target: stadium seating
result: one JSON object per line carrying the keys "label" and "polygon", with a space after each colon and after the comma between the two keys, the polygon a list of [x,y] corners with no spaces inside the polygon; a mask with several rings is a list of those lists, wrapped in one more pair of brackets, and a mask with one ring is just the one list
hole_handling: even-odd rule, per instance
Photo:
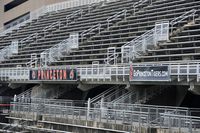
{"label": "stadium seating", "polygon": [[199,28],[200,20],[198,19],[196,19],[195,24],[192,24],[185,26],[184,30],[176,35],[177,36],[173,36],[170,38],[170,42],[166,43],[160,45],[160,49],[154,50],[149,50],[149,55],[147,56],[142,57],[142,60],[145,61],[155,61],[153,62],[162,61],[174,61],[174,62],[178,60],[178,61],[182,60],[186,61],[190,60],[198,60],[200,59],[199,48]]}
{"label": "stadium seating", "polygon": [[[5,61],[0,64],[1,67],[14,67],[18,65],[24,66],[29,61],[31,57],[31,53],[36,53],[39,59],[40,53],[67,38],[71,32],[78,32],[79,34],[88,29],[92,26],[101,23],[101,30],[100,34],[97,32],[92,32],[82,41],[81,37],[79,40],[79,49],[73,52],[69,55],[64,56],[61,60],[55,62],[51,65],[65,65],[88,64],[92,64],[93,61],[98,61],[102,64],[106,58],[107,48],[110,47],[117,47],[117,52],[121,53],[120,52],[120,47],[129,41],[142,34],[148,30],[152,29],[157,21],[170,20],[181,15],[187,11],[194,9],[199,9],[200,2],[197,0],[183,0],[179,1],[167,0],[164,1],[154,0],[152,4],[146,3],[139,7],[134,16],[133,10],[133,6],[134,0],[126,0],[124,1],[119,1],[110,3],[93,5],[94,6],[89,14],[87,6],[80,7],[83,9],[83,13],[82,17],[76,16],[69,25],[65,26],[66,20],[66,16],[73,12],[78,10],[78,8],[68,9],[48,14],[31,23],[28,24],[10,35],[6,35],[5,37],[1,37],[1,48],[7,45],[13,40],[17,39],[21,39],[30,35],[37,32],[40,34],[36,41],[27,42],[25,47],[21,48],[18,55],[16,55]],[[195,60],[199,58],[198,53],[197,51],[194,56],[193,57],[194,52],[199,50],[194,47],[189,49],[183,48],[179,50],[166,48],[169,47],[175,47],[182,44],[183,39],[189,39],[194,41],[199,38],[188,35],[189,31],[186,30],[178,35],[180,36],[172,37],[170,38],[171,42],[160,45],[160,49],[156,50],[149,50],[149,56],[141,57],[141,61],[160,61],[181,60],[185,60],[184,57],[190,57]],[[122,17],[117,18],[112,24],[108,30],[107,25],[107,19],[111,16],[125,9],[127,10],[126,20]],[[59,20],[61,20],[61,25],[59,30],[58,27],[50,29],[44,37],[44,33],[42,29],[46,26],[50,25]],[[188,26],[189,29],[191,27],[198,28],[198,19],[197,24],[192,26]],[[183,51],[185,55],[181,56]]]}

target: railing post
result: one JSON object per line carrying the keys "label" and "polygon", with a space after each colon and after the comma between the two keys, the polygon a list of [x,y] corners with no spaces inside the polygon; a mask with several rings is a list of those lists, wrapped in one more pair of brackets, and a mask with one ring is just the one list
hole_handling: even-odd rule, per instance
{"label": "railing post", "polygon": [[190,116],[189,121],[189,132],[192,133],[192,118]]}
{"label": "railing post", "polygon": [[196,69],[197,73],[196,71],[197,77],[196,75],[197,81],[198,83],[199,81],[199,62],[197,65],[197,71]]}
{"label": "railing post", "polygon": [[89,118],[90,112],[91,100],[89,97],[87,104],[87,118]]}

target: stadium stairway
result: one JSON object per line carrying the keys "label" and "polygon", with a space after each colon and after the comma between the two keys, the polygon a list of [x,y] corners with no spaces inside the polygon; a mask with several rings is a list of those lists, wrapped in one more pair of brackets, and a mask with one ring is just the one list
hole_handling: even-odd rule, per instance
{"label": "stadium stairway", "polygon": [[69,65],[76,64],[90,64],[94,61],[99,61],[100,63],[104,63],[104,59],[106,58],[107,48],[110,47],[116,47],[117,49],[117,53],[120,53],[120,49],[122,45],[138,36],[139,36],[148,30],[152,29],[155,25],[155,22],[165,20],[171,20],[179,16],[192,9],[198,9],[199,7],[200,2],[198,1],[173,1],[169,0],[165,1],[161,1],[157,0],[159,1],[154,1],[151,6],[144,7],[139,11],[137,12],[135,16],[131,16],[127,17],[126,21],[123,21],[112,27],[107,31],[103,31],[98,35],[94,36],[84,44],[79,46],[79,50],[74,52],[69,55],[66,56],[61,60],[54,63],[59,65],[63,64],[67,64]]}
{"label": "stadium stairway", "polygon": [[180,32],[170,37],[170,41],[167,41],[169,42],[159,44],[159,49],[150,50],[148,51],[148,55],[144,56],[141,57],[141,61],[148,62],[171,62],[189,61],[197,61],[200,59],[199,48],[200,50],[199,39],[199,32],[200,18],[196,18],[198,19],[195,19],[195,23],[190,23],[184,26]]}
{"label": "stadium stairway", "polygon": [[[79,17],[75,22],[71,23],[68,24],[68,26],[60,27],[60,29],[59,30],[51,29],[52,30],[51,34],[46,35],[45,38],[37,39],[37,42],[29,44],[19,52],[19,54],[10,58],[10,60],[14,60],[12,61],[17,62],[17,59],[24,60],[24,64],[26,61],[27,63],[30,58],[30,53],[36,53],[39,55],[43,51],[58,43],[67,38],[70,32],[82,32],[85,30],[89,29],[91,26],[103,22],[101,26],[105,28],[106,24],[106,19],[109,17],[122,10],[126,3],[122,2],[118,2],[118,3],[112,5],[106,5],[101,8],[97,8],[93,10],[90,10],[90,13],[82,14],[82,17]],[[43,23],[52,24],[52,22],[56,22],[58,18],[58,16],[61,21],[66,21],[66,14],[64,11],[64,14],[60,13],[56,13],[53,15],[47,16],[45,19],[37,20],[42,23],[37,23],[34,27],[43,27]],[[29,28],[33,31],[32,27],[27,27]],[[23,31],[22,34],[26,33],[26,29],[25,28],[25,33]],[[117,18],[115,21],[120,19],[121,18]],[[9,62],[9,60],[4,62],[3,63]],[[42,30],[40,34],[43,34]],[[127,15],[129,14],[128,12]],[[48,21],[49,20],[50,20],[52,21]]]}
{"label": "stadium stairway", "polygon": [[[130,41],[136,37],[139,36],[148,30],[154,28],[155,22],[165,20],[171,20],[179,16],[192,9],[199,9],[200,2],[197,0],[187,0],[175,1],[169,0],[165,1],[155,0],[151,5],[147,4],[143,5],[134,15],[132,15],[133,11],[132,4],[134,1],[127,0],[125,1],[119,1],[107,4],[91,11],[89,14],[83,14],[82,18],[78,18],[76,22],[69,24],[68,26],[62,27],[58,30],[53,31],[44,38],[38,39],[37,42],[34,42],[28,45],[20,51],[18,55],[16,55],[5,61],[0,64],[1,67],[14,67],[18,65],[24,66],[30,59],[31,53],[36,53],[38,57],[40,53],[49,48],[60,42],[62,40],[67,38],[70,32],[77,32],[81,33],[85,30],[89,29],[93,25],[101,23],[102,27],[100,34],[97,32],[89,34],[85,41],[81,42],[81,39],[79,39],[80,44],[78,50],[73,52],[69,55],[65,56],[60,60],[53,63],[53,65],[63,65],[90,64],[94,61],[99,61],[100,63],[104,63],[108,47],[115,47],[118,49],[116,51],[120,53],[121,47],[125,43]],[[122,18],[118,18],[108,30],[106,20],[111,16],[123,10],[123,9],[127,9],[127,16],[125,22]],[[54,17],[49,16],[50,20],[54,19],[63,14],[55,13]],[[41,18],[41,24],[43,21]],[[31,31],[32,28],[29,27]],[[39,25],[34,26],[38,27]]]}
{"label": "stadium stairway", "polygon": [[114,85],[116,86],[113,86],[105,91],[94,97],[90,100],[91,105],[96,107],[98,106],[103,102],[111,102],[121,96],[129,90],[126,90],[124,86]]}
{"label": "stadium stairway", "polygon": [[[69,23],[69,25],[67,26],[61,27],[59,28],[61,29],[52,31],[51,34],[45,36],[45,38],[37,39],[37,42],[36,42],[29,44],[24,48],[20,51],[18,55],[12,57],[8,60],[2,63],[5,64],[13,64],[10,66],[16,66],[16,64],[20,65],[20,61],[24,63],[21,63],[21,66],[30,60],[30,53],[34,53],[38,54],[38,58],[40,53],[65,39],[67,39],[69,34],[72,32],[77,32],[81,33],[88,29],[92,26],[100,23],[101,24],[101,28],[100,30],[106,29],[107,27],[107,19],[112,16],[119,12],[123,11],[124,7],[128,8],[132,8],[132,5],[130,4],[130,0],[128,1],[122,1],[114,2],[111,4],[107,4],[99,8],[92,10],[87,14],[83,14],[81,18],[77,19],[75,23]],[[62,14],[58,13],[53,16],[49,16],[50,20],[54,19],[54,21]],[[114,20],[111,24],[111,25],[119,21],[123,18],[119,17]],[[125,14],[130,17],[130,11]],[[90,36],[95,33],[93,32],[88,35],[90,38]],[[67,16],[61,16],[65,18]],[[43,22],[42,18],[40,22]],[[38,24],[36,27],[41,25]],[[81,42],[82,39],[78,40]],[[131,0],[131,2],[135,1]],[[47,23],[51,24],[50,22]]]}
{"label": "stadium stairway", "polygon": [[[60,30],[62,26],[63,28],[68,26],[70,23],[74,23],[76,20],[84,15],[89,13],[88,11],[90,10],[91,11],[99,7],[101,5],[95,4],[91,6],[90,5],[90,9],[89,9],[89,5],[78,7],[68,9],[59,11],[59,13],[55,12],[49,13],[32,22],[28,23],[24,26],[20,27],[20,29],[9,34],[5,36],[1,37],[0,43],[2,47],[6,46],[10,44],[12,40],[19,40],[20,42],[19,53],[24,49],[24,51],[27,51],[27,49],[25,49],[27,47],[32,43],[36,41],[39,43],[38,39],[39,40],[46,40],[46,39],[49,35],[53,34],[52,31]],[[28,38],[35,33],[38,34],[36,37],[34,36],[29,39]],[[58,40],[54,39],[55,41],[54,45],[62,40],[56,39]],[[21,44],[22,39],[23,40],[25,39],[24,44]],[[64,36],[65,38],[69,35],[65,34]],[[31,52],[32,51],[27,52],[30,54]],[[25,47],[20,47],[23,46]]]}

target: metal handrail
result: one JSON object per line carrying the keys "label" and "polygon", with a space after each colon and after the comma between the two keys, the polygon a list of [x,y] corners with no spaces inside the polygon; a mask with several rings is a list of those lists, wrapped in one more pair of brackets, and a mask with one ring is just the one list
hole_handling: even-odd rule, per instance
{"label": "metal handrail", "polygon": [[101,24],[100,23],[96,25],[95,25],[90,28],[85,30],[80,34],[82,39],[83,39],[84,36],[87,35],[92,32],[96,30],[100,30],[98,32],[100,33],[101,28]]}
{"label": "metal handrail", "polygon": [[[133,111],[127,110],[103,108],[99,108],[81,107],[68,106],[56,105],[51,105],[40,103],[21,103],[17,102],[19,103],[13,103],[13,107],[11,111],[12,112],[18,114],[26,112],[30,112],[35,113],[33,112],[39,113],[42,115],[50,115],[48,114],[54,115],[58,115],[55,117],[59,118],[64,117],[69,118],[69,116],[71,116],[70,118],[73,119],[86,120],[91,120],[99,122],[103,121],[111,123],[115,122],[117,121],[108,121],[111,120],[116,120],[121,123],[127,122],[132,125],[136,123],[132,123],[134,122],[138,122],[138,124],[142,124],[140,123],[146,124],[148,124],[144,126],[152,126],[152,119],[155,120],[155,123],[160,124],[164,124],[165,121],[160,120],[156,121],[158,117],[159,118],[164,119],[168,117],[169,115],[170,119],[175,119],[184,120],[189,123],[183,126],[190,128],[192,124],[193,125],[195,121],[200,121],[200,117],[198,117],[188,116],[187,114],[179,115],[178,110],[177,111],[173,110],[169,110],[165,108],[159,109],[161,110],[156,113],[152,109],[154,108],[149,109],[148,108],[138,110],[131,110]],[[169,111],[174,111],[175,114],[170,114],[166,112]],[[135,108],[141,108],[136,105]],[[176,127],[180,127],[181,126],[173,125]],[[41,108],[42,106],[41,110],[37,110]],[[155,108],[154,109],[158,109],[159,108]],[[129,118],[128,120],[126,119]]]}
{"label": "metal handrail", "polygon": [[6,59],[11,57],[12,55],[17,54],[18,54],[18,48],[19,44],[18,46],[18,41],[13,41],[12,40],[11,45],[7,46],[0,50],[0,62],[4,61]]}
{"label": "metal handrail", "polygon": [[[41,53],[40,60],[41,60],[40,65],[42,66],[44,66],[42,65],[47,66],[47,63],[51,63],[58,60],[65,54],[69,54],[73,49],[77,49],[79,44],[79,34],[77,33],[72,33],[74,34],[70,34],[69,38],[66,39],[57,44],[52,47],[48,49],[47,49]],[[44,57],[44,63],[42,60]]]}
{"label": "metal handrail", "polygon": [[110,16],[107,20],[107,27],[109,30],[110,22],[114,20],[115,20],[121,16],[124,16],[124,19],[126,19],[126,16],[127,10],[125,9],[123,10],[119,12],[118,12],[112,16]]}
{"label": "metal handrail", "polygon": [[75,11],[71,14],[67,16],[66,17],[66,25],[70,24],[69,23],[69,19],[73,18],[74,17],[79,14],[81,15],[81,17],[82,19],[83,9],[81,9],[76,11]]}
{"label": "metal handrail", "polygon": [[189,17],[193,16],[193,20],[194,20],[194,16],[197,11],[196,9],[193,9],[191,10],[176,18],[171,21],[170,24],[173,26],[177,24],[178,23],[179,23]]}
{"label": "metal handrail", "polygon": [[[122,93],[123,96],[124,94],[123,93],[124,89],[116,89],[116,91],[115,91],[109,95],[107,95],[104,99],[104,101],[108,101],[108,99],[113,97],[114,95],[114,98],[117,94]],[[112,102],[114,101],[109,101]]]}
{"label": "metal handrail", "polygon": [[[106,73],[104,73],[109,75],[101,75],[104,76],[127,76],[129,75],[130,65],[121,66],[119,65],[112,65],[108,66],[102,65],[102,66],[100,65],[96,68],[92,68],[92,66],[81,66],[77,67],[77,70],[80,74],[80,78],[85,75],[90,78],[98,79],[100,73],[94,75],[93,73],[87,73],[87,71],[91,71],[94,70],[98,72],[100,70],[106,70]],[[169,75],[171,76],[175,76],[179,77],[180,76],[185,76],[189,77],[189,75],[192,75],[197,77],[197,83],[199,80],[200,70],[200,64],[182,64],[184,65],[178,64],[171,64],[173,65],[168,64],[169,68]],[[29,70],[30,72],[31,68],[0,68],[0,79],[3,80],[11,81],[15,79],[18,80],[29,80]],[[132,66],[143,66],[141,65],[148,66],[162,66],[162,64],[139,64],[132,64]],[[58,66],[60,67],[55,67],[58,68],[66,68],[66,66]],[[51,68],[55,68],[53,67],[48,67]],[[36,68],[34,69],[38,69],[40,68]],[[164,65],[166,65],[165,63]],[[102,74],[104,74],[103,72]]]}
{"label": "metal handrail", "polygon": [[42,30],[44,32],[44,36],[46,34],[47,30],[50,30],[55,27],[59,27],[57,28],[60,29],[61,23],[61,21],[56,21],[58,22],[55,22],[47,26]]}
{"label": "metal handrail", "polygon": [[128,91],[128,92],[122,95],[116,99],[111,102],[116,103],[122,103],[120,101],[124,100],[125,99],[129,96],[132,95],[133,91]]}
{"label": "metal handrail", "polygon": [[108,94],[114,90],[119,86],[117,85],[118,86],[114,86],[107,90],[103,92],[91,99],[91,103],[94,103],[96,101],[100,101],[102,97],[103,95],[103,97]]}
{"label": "metal handrail", "polygon": [[136,9],[137,7],[142,5],[146,2],[150,1],[150,4],[152,4],[152,0],[141,0],[139,1],[134,3],[133,6],[134,14],[135,16]]}
{"label": "metal handrail", "polygon": [[23,47],[23,43],[24,43],[30,40],[35,38],[37,41],[38,33],[34,33],[25,38],[20,41],[20,42]]}
{"label": "metal handrail", "polygon": [[195,21],[195,15],[197,11],[196,9],[193,9],[189,11],[178,17],[174,19],[170,22],[171,28],[171,32],[172,34],[173,30],[174,25],[175,25],[190,17],[193,17],[193,24]]}
{"label": "metal handrail", "polygon": [[111,55],[105,59],[104,60],[105,63],[108,64],[109,64],[110,61],[114,60],[114,64],[118,64],[117,63],[116,59],[119,57],[119,53],[113,53],[115,54]]}

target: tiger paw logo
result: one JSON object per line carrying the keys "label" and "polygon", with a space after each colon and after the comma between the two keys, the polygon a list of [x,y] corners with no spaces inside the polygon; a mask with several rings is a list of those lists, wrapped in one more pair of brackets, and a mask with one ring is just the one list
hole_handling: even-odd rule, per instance
{"label": "tiger paw logo", "polygon": [[34,71],[32,71],[32,79],[36,79],[36,72]]}
{"label": "tiger paw logo", "polygon": [[130,73],[129,77],[130,75],[130,80],[133,80],[133,67],[134,66],[130,65]]}
{"label": "tiger paw logo", "polygon": [[74,75],[74,71],[73,68],[70,72],[70,78],[71,80],[74,79],[75,73]]}

